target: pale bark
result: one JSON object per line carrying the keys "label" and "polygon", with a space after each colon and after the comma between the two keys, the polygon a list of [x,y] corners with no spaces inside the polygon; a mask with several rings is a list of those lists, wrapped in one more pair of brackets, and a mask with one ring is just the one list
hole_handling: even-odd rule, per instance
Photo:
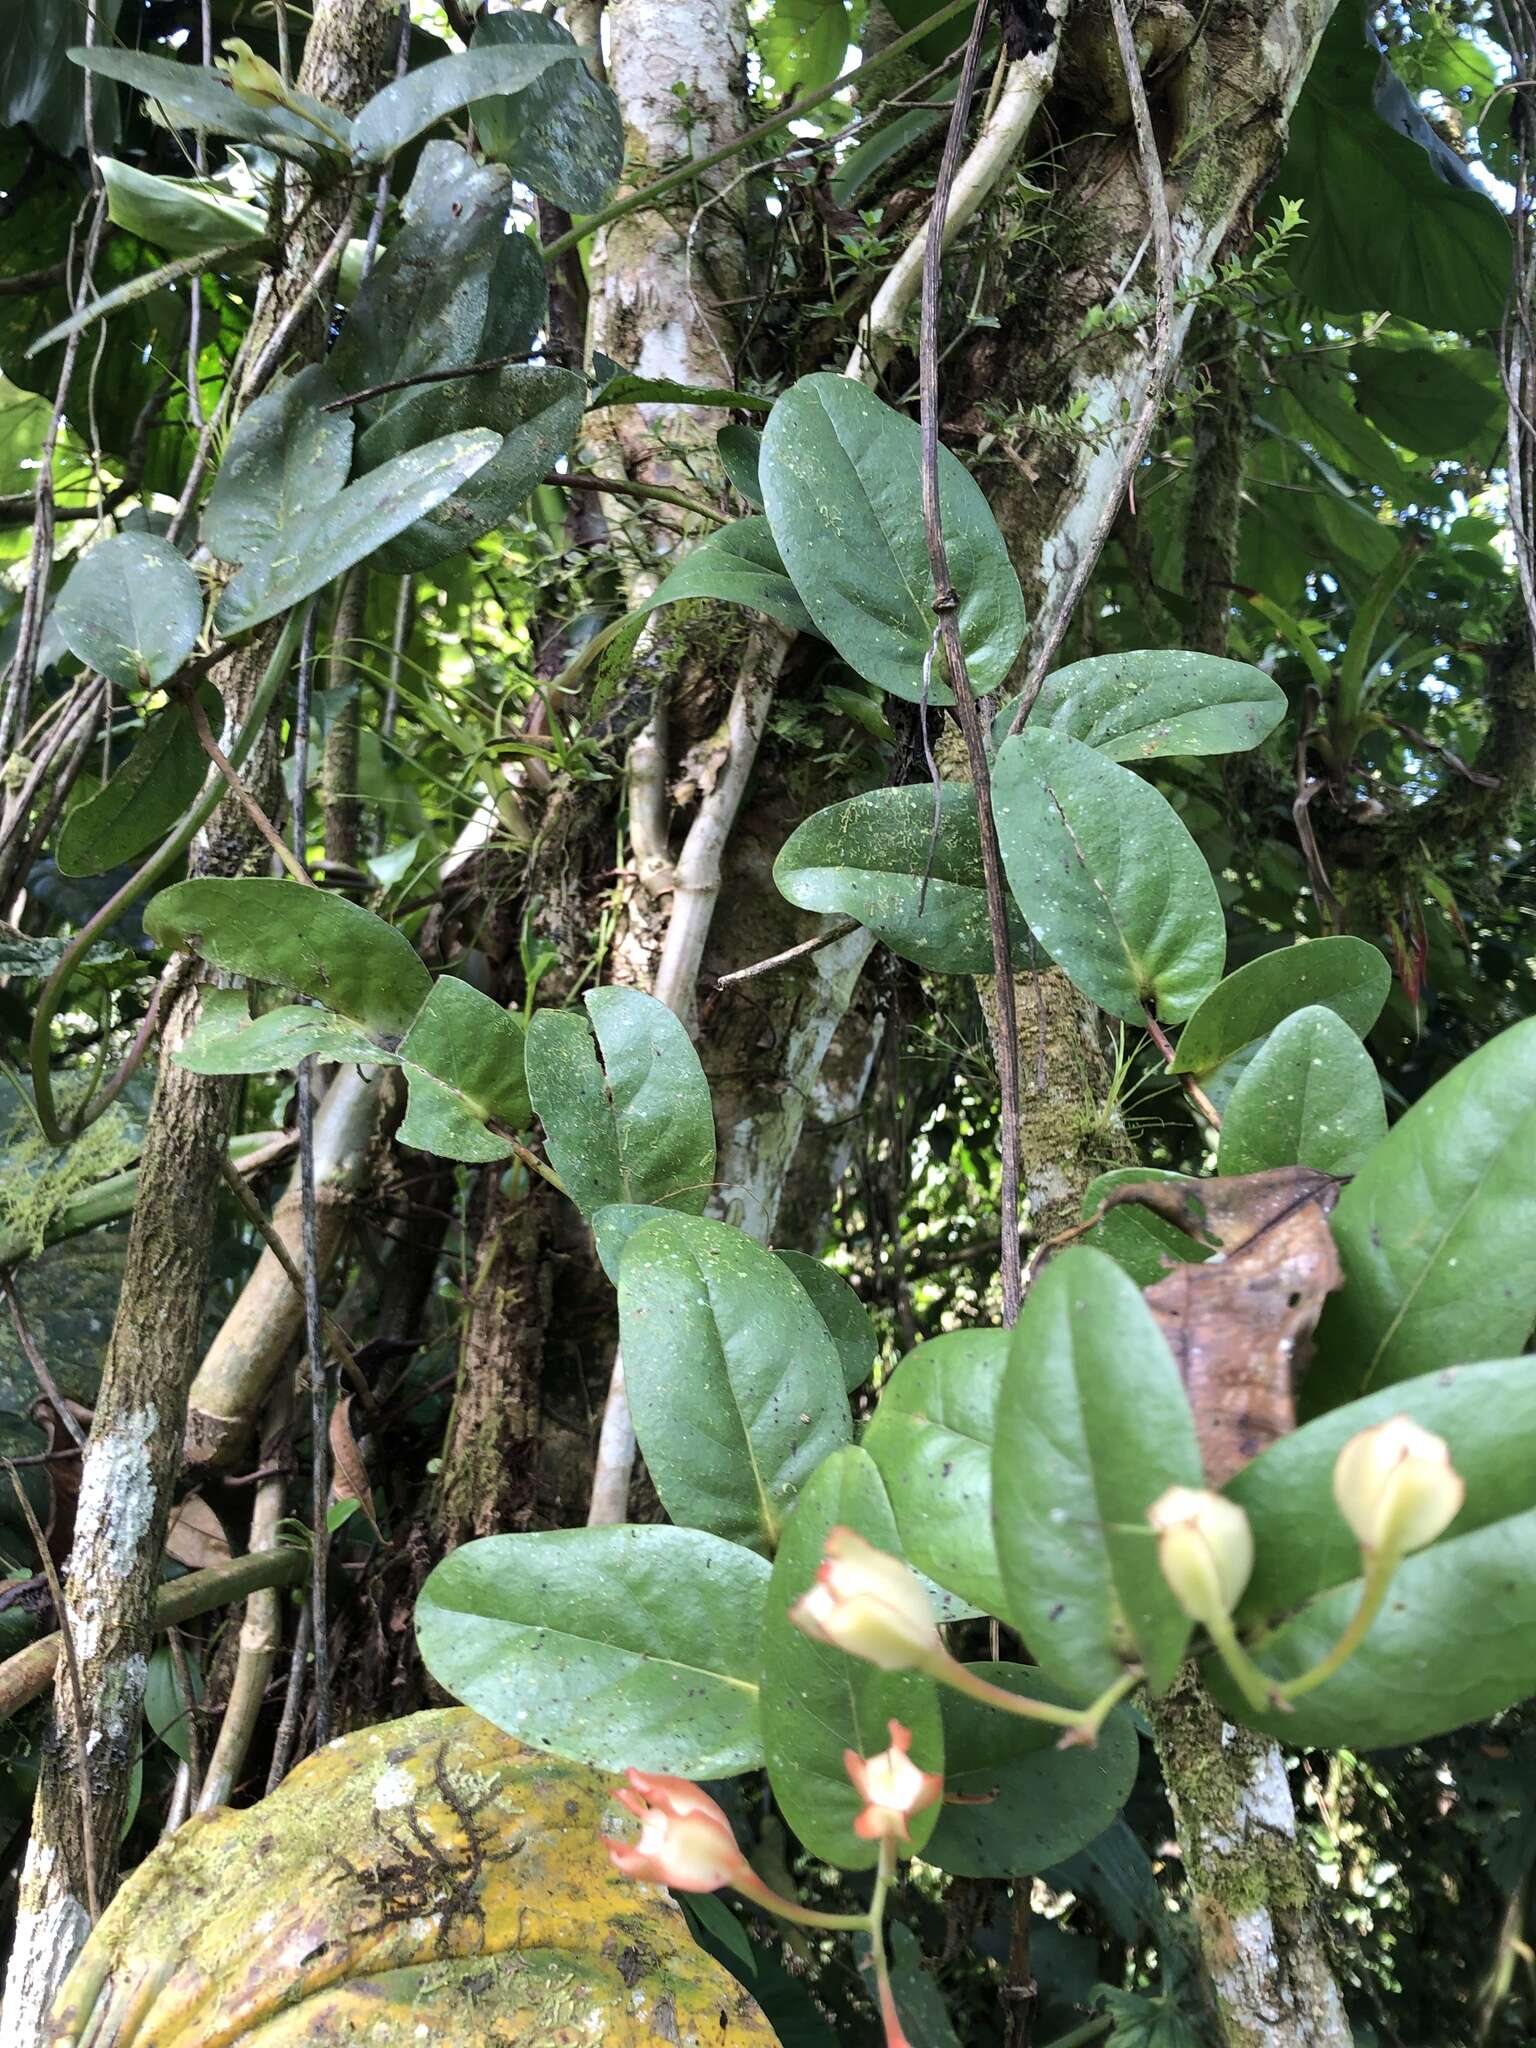
{"label": "pale bark", "polygon": [[[261,1255],[198,1368],[189,1395],[186,1422],[186,1457],[194,1464],[225,1466],[237,1458],[253,1433],[256,1418],[304,1325],[304,1300],[274,1252],[268,1247]],[[352,1199],[367,1176],[371,1145],[383,1104],[386,1072],[348,1066],[338,1070],[316,1112],[313,1149],[319,1275],[323,1281],[341,1247],[351,1214]],[[273,1228],[302,1272],[301,1195],[298,1166],[272,1216]]]}
{"label": "pale bark", "polygon": [[[178,997],[166,1006],[162,1051],[121,1291],[83,1474],[74,1545],[65,1584],[66,1615],[76,1637],[81,1683],[80,1726],[68,1685],[56,1687],[52,1728],[45,1744],[0,2024],[2,2048],[33,2048],[54,1993],[86,1933],[84,1848],[74,1758],[83,1751],[89,1764],[95,1860],[104,1898],[111,1892],[139,1722],[151,1615],[174,1479],[180,1465],[188,1388],[195,1364],[214,1210],[230,1102],[228,1083],[186,1073],[169,1057],[196,1019],[196,986],[183,980]],[[283,347],[303,359],[319,352],[325,315],[310,283],[352,205],[347,186],[313,191],[293,176],[289,239],[281,264],[266,279],[250,361],[299,307]],[[394,17],[369,0],[317,0],[298,84],[354,112],[370,90],[395,33]],[[193,858],[201,874],[237,874],[250,858],[252,830],[238,804],[224,804]],[[225,663],[221,680],[227,726],[242,718],[275,643],[276,622]],[[276,765],[271,743],[251,755],[246,776],[259,790]]]}

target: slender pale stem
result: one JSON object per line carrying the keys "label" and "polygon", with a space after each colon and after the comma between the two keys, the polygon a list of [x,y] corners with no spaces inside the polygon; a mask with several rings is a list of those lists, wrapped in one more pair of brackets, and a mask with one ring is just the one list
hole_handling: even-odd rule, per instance
{"label": "slender pale stem", "polygon": [[1066,1728],[1079,1745],[1092,1747],[1109,1712],[1136,1687],[1143,1675],[1139,1666],[1132,1666],[1086,1708],[1064,1706],[1022,1695],[988,1681],[945,1652],[923,1667],[929,1676],[979,1702],[1015,1716]]}
{"label": "slender pale stem", "polygon": [[869,1916],[869,1930],[872,1964],[876,1981],[880,2014],[886,2032],[886,2048],[909,2048],[894,1997],[883,1931],[883,1921],[886,1898],[896,1871],[897,1845],[894,1839],[887,1837],[881,1840],[879,1860]]}
{"label": "slender pale stem", "polygon": [[1379,1613],[1389,1587],[1402,1560],[1400,1556],[1391,1552],[1367,1553],[1361,1596],[1352,1619],[1331,1650],[1311,1669],[1277,1688],[1280,1698],[1289,1702],[1312,1691],[1332,1677],[1360,1647]]}
{"label": "slender pale stem", "polygon": [[1218,1654],[1249,1705],[1256,1712],[1268,1711],[1281,1704],[1275,1683],[1259,1668],[1239,1641],[1229,1616],[1207,1621],[1205,1625]]}
{"label": "slender pale stem", "polygon": [[762,1909],[797,1925],[834,1932],[872,1932],[874,1924],[871,1913],[842,1915],[826,1913],[807,1908],[775,1891],[754,1874],[750,1873],[732,1885],[733,1889]]}

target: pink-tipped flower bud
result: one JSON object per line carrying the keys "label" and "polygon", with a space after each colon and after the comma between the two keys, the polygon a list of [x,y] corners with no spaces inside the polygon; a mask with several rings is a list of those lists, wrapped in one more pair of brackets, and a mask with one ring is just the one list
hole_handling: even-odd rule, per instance
{"label": "pink-tipped flower bud", "polygon": [[943,1777],[923,1771],[910,1757],[911,1734],[899,1721],[888,1721],[891,1747],[868,1759],[851,1750],[844,1751],[844,1765],[852,1784],[866,1804],[853,1823],[855,1833],[863,1839],[910,1841],[908,1818],[936,1802],[942,1796]]}
{"label": "pink-tipped flower bud", "polygon": [[603,1838],[613,1864],[626,1876],[664,1885],[676,1891],[703,1893],[751,1879],[752,1874],[722,1809],[691,1781],[629,1769],[628,1788],[618,1792],[619,1801],[642,1822],[638,1841]]}
{"label": "pink-tipped flower bud", "polygon": [[1337,1505],[1365,1551],[1402,1557],[1433,1542],[1455,1518],[1465,1499],[1465,1483],[1453,1466],[1446,1442],[1402,1414],[1356,1434],[1343,1446],[1335,1465],[1332,1485]]}
{"label": "pink-tipped flower bud", "polygon": [[1254,1561],[1253,1538],[1246,1514],[1237,1504],[1214,1492],[1175,1486],[1166,1491],[1147,1509],[1147,1518],[1158,1538],[1158,1560],[1163,1576],[1183,1612],[1198,1623],[1220,1626],[1233,1611],[1251,1575]]}
{"label": "pink-tipped flower bud", "polygon": [[789,1619],[806,1634],[889,1671],[917,1669],[944,1653],[926,1591],[906,1563],[881,1551],[847,1528],[835,1527],[829,1532],[814,1586],[789,1608]]}

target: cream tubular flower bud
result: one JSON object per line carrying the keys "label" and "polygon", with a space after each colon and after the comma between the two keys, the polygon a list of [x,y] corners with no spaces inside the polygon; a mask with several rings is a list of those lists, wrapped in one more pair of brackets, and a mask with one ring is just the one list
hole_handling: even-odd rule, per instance
{"label": "cream tubular flower bud", "polygon": [[604,1837],[610,1859],[623,1875],[667,1886],[676,1891],[703,1893],[753,1878],[723,1810],[691,1781],[630,1769],[628,1787],[617,1794],[619,1801],[641,1820],[641,1830],[637,1842]]}
{"label": "cream tubular flower bud", "polygon": [[1246,1514],[1237,1504],[1214,1492],[1175,1486],[1167,1491],[1147,1509],[1147,1518],[1158,1538],[1158,1561],[1164,1577],[1184,1614],[1208,1627],[1226,1622],[1251,1577],[1254,1560],[1253,1538]]}
{"label": "cream tubular flower bud", "polygon": [[902,1561],[879,1550],[845,1527],[831,1529],[815,1583],[789,1610],[789,1619],[806,1634],[889,1671],[919,1669],[945,1654],[927,1595],[913,1571]]}
{"label": "cream tubular flower bud", "polygon": [[1332,1489],[1340,1511],[1366,1552],[1402,1557],[1433,1542],[1455,1518],[1465,1500],[1465,1483],[1453,1466],[1446,1442],[1402,1414],[1357,1434],[1344,1445],[1335,1464]]}

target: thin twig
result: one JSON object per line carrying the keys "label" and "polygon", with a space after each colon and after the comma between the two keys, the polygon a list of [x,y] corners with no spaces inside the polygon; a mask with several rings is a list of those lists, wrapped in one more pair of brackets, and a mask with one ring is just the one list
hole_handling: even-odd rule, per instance
{"label": "thin twig", "polygon": [[[302,1297],[306,1295],[305,1278],[293,1260],[283,1239],[263,1210],[240,1169],[226,1153],[220,1159],[221,1176],[285,1274],[296,1293]],[[345,1331],[330,1310],[322,1305],[321,1316],[325,1331],[365,1409],[374,1410],[374,1396]]]}
{"label": "thin twig", "polygon": [[1001,1208],[1003,1319],[1007,1327],[1016,1321],[1023,1297],[1019,1250],[1020,1122],[1019,1055],[1008,899],[991,799],[991,784],[985,732],[970,680],[958,622],[958,601],[950,576],[939,493],[938,332],[945,215],[960,158],[991,0],[978,0],[937,179],[929,222],[923,281],[919,355],[923,518],[934,592],[933,608],[939,624],[955,700],[954,709],[965,743],[975,792],[996,989],[997,1026],[995,1052],[1001,1095]]}
{"label": "thin twig", "polygon": [[[328,1382],[319,1291],[319,1254],[314,1162],[313,1056],[300,1063],[296,1080],[306,1345],[310,1377],[312,1560],[310,1603],[315,1682],[315,1745],[318,1750],[328,1741],[330,1728],[328,1615],[326,1606],[329,1488]],[[315,612],[311,605],[298,670],[295,704],[295,771],[292,826],[295,851],[301,860],[307,844],[308,748]]]}
{"label": "thin twig", "polygon": [[3,1289],[18,1342],[44,1394],[53,1407],[66,1431],[81,1450],[85,1450],[86,1438],[55,1380],[34,1338],[26,1318],[13,1273],[8,1269],[0,1271],[0,1285]]}
{"label": "thin twig", "polygon": [[189,690],[183,698],[202,748],[261,836],[271,848],[294,879],[309,887],[318,887],[300,859],[288,847],[219,747],[195,690]]}
{"label": "thin twig", "polygon": [[[1216,1132],[1220,1132],[1222,1125],[1221,1115],[1192,1074],[1184,1072],[1175,1076],[1191,1101]],[[1176,1048],[1151,1010],[1147,1009],[1144,1014],[1148,1032],[1167,1066],[1171,1069]]]}
{"label": "thin twig", "polygon": [[742,968],[716,977],[714,986],[718,990],[762,976],[814,954],[838,942],[860,928],[856,919],[843,919],[837,921],[815,937],[797,944],[779,953]]}
{"label": "thin twig", "polygon": [[636,211],[656,206],[667,195],[695,181],[745,148],[810,113],[835,95],[860,88],[876,69],[909,52],[928,35],[962,12],[970,0],[945,0],[929,17],[866,58],[857,69],[798,99],[786,102],[776,113],[704,156],[693,158],[639,190],[627,194],[594,213],[543,249],[542,258],[548,268],[601,228]]}
{"label": "thin twig", "polygon": [[372,399],[405,389],[459,380],[491,373],[506,367],[526,364],[549,353],[542,348],[482,359],[470,364],[420,372],[387,380],[353,391],[320,407],[325,412],[342,411]]}
{"label": "thin twig", "polygon": [[310,1648],[311,1624],[311,1609],[307,1601],[301,1609],[296,1627],[282,1714],[274,1741],[265,1790],[269,1795],[286,1777],[296,1740],[302,1703],[305,1667]]}
{"label": "thin twig", "polygon": [[1122,459],[1115,486],[1105,497],[1098,519],[1075,564],[1068,585],[1040,634],[1025,685],[1008,728],[1010,736],[1020,731],[1027,720],[1079,602],[1118,517],[1121,504],[1150,445],[1174,357],[1173,312],[1176,284],[1175,254],[1165,180],[1125,0],[1109,0],[1136,133],[1138,170],[1148,211],[1156,271],[1156,305],[1152,359],[1146,397]]}
{"label": "thin twig", "polygon": [[92,1800],[85,1737],[83,1693],[77,1654],[68,1610],[55,1563],[15,1465],[5,1459],[11,1482],[33,1540],[53,1599],[67,1675],[72,1697],[72,1731],[74,1736],[77,1789],[81,1813],[82,1850],[89,1915],[93,1928],[100,1918]]}
{"label": "thin twig", "polygon": [[666,503],[702,516],[719,525],[730,525],[733,516],[722,512],[706,502],[669,487],[623,478],[612,478],[584,472],[568,472],[550,471],[542,478],[543,483],[555,487]]}

